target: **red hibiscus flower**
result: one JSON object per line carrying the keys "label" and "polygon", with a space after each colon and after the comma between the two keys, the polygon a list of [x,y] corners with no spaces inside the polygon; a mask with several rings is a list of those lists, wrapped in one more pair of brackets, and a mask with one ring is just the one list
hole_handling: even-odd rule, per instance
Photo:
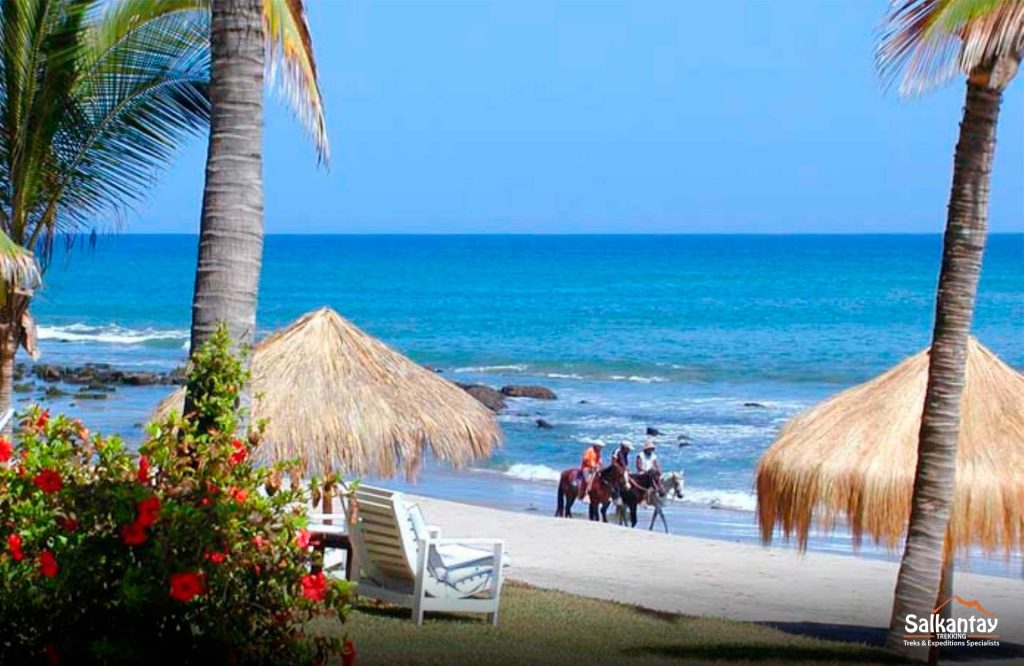
{"label": "red hibiscus flower", "polygon": [[301,580],[302,594],[304,598],[314,601],[323,601],[326,594],[328,582],[322,571],[321,573],[305,575]]}
{"label": "red hibiscus flower", "polygon": [[304,529],[300,529],[296,536],[296,542],[299,548],[304,550],[308,548],[312,540],[311,534],[308,530]]}
{"label": "red hibiscus flower", "polygon": [[7,539],[7,545],[12,557],[15,561],[22,561],[24,558],[24,554],[22,550],[22,539],[20,535],[11,533]]}
{"label": "red hibiscus flower", "polygon": [[342,663],[343,666],[353,666],[356,662],[356,658],[357,654],[353,640],[345,640],[341,651]]}
{"label": "red hibiscus flower", "polygon": [[51,551],[46,550],[40,553],[38,558],[40,574],[48,578],[53,578],[57,575],[59,568],[56,558]]}
{"label": "red hibiscus flower", "polygon": [[174,599],[181,602],[188,602],[205,591],[202,576],[194,572],[173,573],[170,578],[170,596]]}
{"label": "red hibiscus flower", "polygon": [[44,647],[44,654],[45,654],[48,666],[59,666],[61,662],[60,656],[55,646],[51,643],[47,643]]}
{"label": "red hibiscus flower", "polygon": [[159,516],[161,505],[159,498],[155,496],[141,500],[137,505],[138,513],[138,517],[136,521],[141,527],[148,527],[154,524],[157,520]]}
{"label": "red hibiscus flower", "polygon": [[127,545],[132,547],[140,545],[146,541],[147,537],[144,526],[137,522],[122,525],[120,529],[123,542]]}
{"label": "red hibiscus flower", "polygon": [[206,559],[215,564],[219,564],[224,562],[227,558],[227,554],[223,552],[210,552],[205,555]]}
{"label": "red hibiscus flower", "polygon": [[7,462],[12,457],[13,451],[13,445],[6,437],[0,437],[0,462]]}
{"label": "red hibiscus flower", "polygon": [[62,480],[60,476],[55,470],[44,469],[34,477],[33,482],[37,487],[45,493],[53,493],[59,491],[62,486]]}
{"label": "red hibiscus flower", "polygon": [[261,549],[265,545],[266,541],[261,535],[256,535],[251,538],[257,549]]}
{"label": "red hibiscus flower", "polygon": [[58,517],[58,524],[67,532],[72,533],[78,530],[79,524],[77,520],[72,517]]}
{"label": "red hibiscus flower", "polygon": [[37,428],[44,428],[47,424],[50,418],[49,409],[45,409],[40,412],[35,424]]}
{"label": "red hibiscus flower", "polygon": [[138,461],[137,482],[144,484],[148,484],[149,480],[149,462],[147,456],[140,456]]}
{"label": "red hibiscus flower", "polygon": [[239,464],[245,460],[248,452],[244,443],[241,440],[237,439],[232,439],[231,444],[233,448],[233,452],[229,458],[232,465],[236,465]]}
{"label": "red hibiscus flower", "polygon": [[245,502],[247,498],[248,494],[245,489],[239,488],[233,486],[228,489],[228,493],[236,502],[241,503]]}

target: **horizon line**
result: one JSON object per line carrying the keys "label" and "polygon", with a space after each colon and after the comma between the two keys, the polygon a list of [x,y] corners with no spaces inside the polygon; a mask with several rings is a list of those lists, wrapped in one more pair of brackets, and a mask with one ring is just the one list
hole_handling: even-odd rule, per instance
{"label": "horizon line", "polygon": [[[313,231],[304,232],[288,231],[264,232],[264,236],[360,236],[370,237],[391,236],[417,236],[456,237],[463,236],[558,237],[654,236],[661,237],[679,236],[706,237],[710,236],[719,237],[759,236],[770,237],[811,236],[854,237],[881,237],[918,236],[922,237],[943,236],[943,231],[928,232],[918,231],[840,232],[821,231],[817,232],[796,231],[792,232],[771,231],[731,232],[552,232],[434,232],[412,231],[389,232]],[[144,236],[183,236],[198,237],[200,232],[168,231],[156,231],[102,232],[96,231],[96,237]],[[1024,236],[1024,229],[1017,231],[988,231],[986,236]],[[90,236],[91,232],[82,232],[67,235],[72,236]]]}

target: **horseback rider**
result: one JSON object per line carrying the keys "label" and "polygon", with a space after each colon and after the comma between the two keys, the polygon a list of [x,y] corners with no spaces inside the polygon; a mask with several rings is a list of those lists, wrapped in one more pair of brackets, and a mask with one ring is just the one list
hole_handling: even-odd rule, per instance
{"label": "horseback rider", "polygon": [[660,492],[662,492],[661,479],[661,469],[659,460],[655,452],[656,446],[652,440],[648,439],[645,444],[641,453],[636,458],[636,468],[639,474],[649,474],[652,481],[652,485]]}
{"label": "horseback rider", "polygon": [[602,465],[601,457],[604,444],[601,440],[596,440],[585,451],[582,459],[580,472],[581,474],[581,482],[579,486],[578,499],[582,501],[586,498],[590,491],[594,480],[601,469]]}
{"label": "horseback rider", "polygon": [[630,487],[629,472],[629,456],[633,449],[632,443],[626,439],[620,442],[619,448],[615,452],[612,457],[611,463],[621,470],[625,483],[625,487],[628,491]]}
{"label": "horseback rider", "polygon": [[650,472],[660,474],[661,472],[660,463],[655,452],[656,446],[652,440],[648,439],[646,442],[640,455],[636,456],[636,466],[637,472],[641,474]]}

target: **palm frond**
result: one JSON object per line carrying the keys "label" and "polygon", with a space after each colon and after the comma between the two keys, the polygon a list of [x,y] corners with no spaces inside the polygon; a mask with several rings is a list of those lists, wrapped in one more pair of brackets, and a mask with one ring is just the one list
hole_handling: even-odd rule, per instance
{"label": "palm frond", "polygon": [[264,0],[264,29],[268,53],[267,59],[268,77],[291,107],[314,142],[320,162],[329,162],[329,147],[322,99],[309,29],[302,0]]}
{"label": "palm frond", "polygon": [[41,270],[33,254],[11,239],[7,234],[0,230],[0,280],[9,285],[14,285],[23,289],[35,289],[41,282]]}
{"label": "palm frond", "polygon": [[209,13],[197,3],[186,0],[164,0],[160,2],[130,1],[114,5],[90,27],[79,63],[80,76],[75,81],[63,111],[64,122],[55,142],[55,180],[48,189],[48,202],[35,210],[33,238],[45,257],[56,233],[79,231],[101,213],[141,198],[152,184],[156,172],[166,163],[184,138],[205,128],[209,117],[208,85],[209,71]]}
{"label": "palm frond", "polygon": [[1024,52],[1024,0],[895,0],[885,20],[876,56],[876,65],[886,83],[890,84],[898,80],[900,93],[906,95],[919,94],[945,82],[959,72],[969,73],[979,66],[990,65],[1005,55],[1019,60]]}

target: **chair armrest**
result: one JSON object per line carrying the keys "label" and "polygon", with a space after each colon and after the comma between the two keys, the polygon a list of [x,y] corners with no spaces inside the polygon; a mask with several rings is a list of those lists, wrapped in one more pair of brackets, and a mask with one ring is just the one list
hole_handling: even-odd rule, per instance
{"label": "chair armrest", "polygon": [[479,546],[492,546],[505,545],[505,541],[498,539],[474,538],[454,538],[451,537],[447,538],[430,539],[429,543],[433,545],[445,545],[449,544],[454,545]]}
{"label": "chair armrest", "polygon": [[342,524],[348,519],[345,513],[336,512],[332,513],[315,513],[311,512],[306,514],[310,522],[318,523],[328,521],[326,520],[337,521]]}

